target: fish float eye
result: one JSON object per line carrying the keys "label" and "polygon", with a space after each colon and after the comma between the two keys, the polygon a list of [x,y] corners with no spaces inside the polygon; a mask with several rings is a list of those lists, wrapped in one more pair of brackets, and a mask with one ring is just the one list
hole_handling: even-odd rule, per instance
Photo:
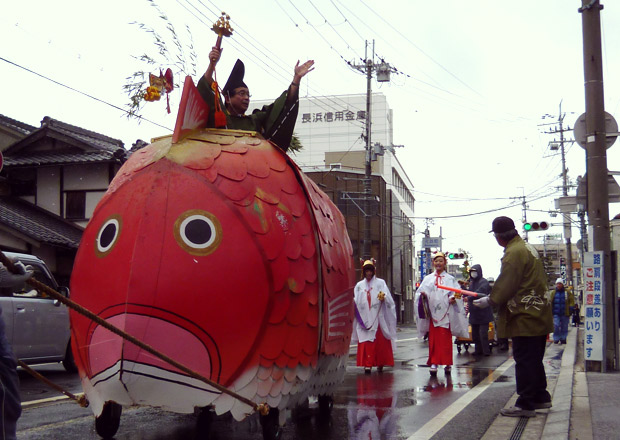
{"label": "fish float eye", "polygon": [[190,254],[200,256],[205,256],[210,254],[218,248],[222,239],[222,229],[219,220],[211,213],[201,210],[196,209],[183,212],[175,222],[174,227],[174,233],[175,239],[180,246]]}
{"label": "fish float eye", "polygon": [[116,215],[113,215],[106,221],[102,225],[97,235],[95,252],[98,257],[104,257],[110,253],[118,240],[120,233],[122,224],[120,216]]}

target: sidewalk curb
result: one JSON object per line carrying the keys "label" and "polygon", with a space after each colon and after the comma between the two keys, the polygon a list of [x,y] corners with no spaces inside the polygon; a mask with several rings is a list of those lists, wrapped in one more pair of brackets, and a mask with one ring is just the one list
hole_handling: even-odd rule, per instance
{"label": "sidewalk curb", "polygon": [[547,415],[541,438],[545,440],[556,440],[561,438],[565,439],[569,439],[570,421],[572,400],[574,379],[574,371],[576,356],[577,330],[568,332],[567,343],[562,356],[560,371],[555,387],[552,398],[552,406]]}

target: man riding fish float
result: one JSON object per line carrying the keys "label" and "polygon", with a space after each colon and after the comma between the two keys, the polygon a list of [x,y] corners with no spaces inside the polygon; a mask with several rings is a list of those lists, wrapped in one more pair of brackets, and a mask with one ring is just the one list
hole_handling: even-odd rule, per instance
{"label": "man riding fish float", "polygon": [[[245,70],[242,60],[237,60],[228,80],[222,90],[225,105],[222,109],[226,119],[225,128],[231,129],[255,131],[278,146],[282,151],[287,151],[290,145],[299,108],[298,103],[299,88],[301,80],[307,73],[313,70],[314,61],[310,60],[300,65],[298,61],[294,69],[294,76],[289,88],[285,91],[271,104],[255,110],[251,115],[245,115],[250,103],[250,95],[248,87],[243,81]],[[217,84],[212,77],[223,50],[214,45],[209,55],[210,63],[205,73],[198,83],[197,87],[200,94],[209,107],[209,113],[207,121],[207,127],[218,127],[221,122],[216,120],[217,109],[221,106],[221,102],[216,102],[216,92]]]}

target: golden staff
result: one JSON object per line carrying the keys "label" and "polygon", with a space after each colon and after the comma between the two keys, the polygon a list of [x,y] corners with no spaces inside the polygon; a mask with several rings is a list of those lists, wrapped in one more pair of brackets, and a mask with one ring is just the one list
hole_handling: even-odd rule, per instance
{"label": "golden staff", "polygon": [[233,30],[230,25],[230,16],[222,11],[221,16],[213,25],[212,29],[218,36],[216,42],[215,47],[219,49],[221,48],[221,42],[223,36],[230,37],[232,34]]}
{"label": "golden staff", "polygon": [[[221,107],[220,100],[220,94],[217,82],[217,77],[214,66],[213,70],[214,80],[211,85],[214,95],[214,123],[217,128],[227,128],[227,121],[226,116]],[[229,23],[230,16],[222,11],[222,15],[213,25],[212,30],[218,35],[215,46],[218,50],[221,49],[222,36],[231,37],[233,30]],[[215,62],[214,58],[210,61]]]}

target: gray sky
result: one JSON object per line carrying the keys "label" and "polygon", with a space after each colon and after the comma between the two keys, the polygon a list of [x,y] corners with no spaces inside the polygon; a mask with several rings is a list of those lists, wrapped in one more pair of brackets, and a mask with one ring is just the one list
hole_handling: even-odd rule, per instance
{"label": "gray sky", "polygon": [[[186,49],[192,40],[197,52],[197,76],[203,72],[216,35],[209,29],[222,9],[230,15],[235,34],[223,42],[224,52],[217,71],[223,84],[235,60],[242,57],[246,66],[246,80],[255,99],[275,98],[289,84],[296,60],[315,59],[317,68],[304,79],[301,95],[324,95],[365,93],[366,79],[346,64],[364,58],[364,39],[375,40],[375,53],[403,74],[393,75],[391,83],[373,83],[373,91],[384,92],[394,113],[394,143],[406,146],[396,152],[415,187],[417,231],[425,230],[425,217],[435,218],[430,234],[437,237],[441,226],[445,250],[466,249],[489,276],[497,276],[502,250],[487,231],[496,215],[511,215],[519,229],[522,212],[519,197],[526,196],[529,205],[528,220],[545,220],[559,225],[560,217],[551,218],[547,211],[554,208],[553,199],[561,195],[560,156],[549,151],[548,144],[555,136],[543,133],[554,129],[555,125],[539,125],[557,120],[560,102],[570,128],[584,110],[583,59],[580,1],[550,0],[539,2],[514,2],[445,0],[441,2],[410,0],[383,1],[359,0],[276,0],[220,2],[207,0],[163,0],[156,2],[169,17]],[[118,107],[125,107],[129,100],[121,89],[127,75],[149,67],[134,60],[132,56],[157,53],[151,36],[130,22],[138,21],[158,29],[167,41],[172,41],[153,7],[146,0],[95,2],[67,0],[58,3],[26,0],[6,5],[0,18],[0,57]],[[0,114],[37,126],[45,115],[123,140],[128,148],[138,137],[147,140],[170,131],[145,121],[127,120],[119,110],[44,79],[0,59],[0,77],[4,86],[0,100]],[[606,110],[614,116],[620,104],[620,5],[608,0],[601,11]],[[166,114],[164,101],[147,104],[143,116],[165,127],[173,128],[180,90],[171,94],[172,115]],[[577,145],[568,143],[567,154],[570,181],[585,172],[585,151]],[[608,149],[608,169],[620,170],[619,145]],[[530,235],[530,242],[540,242],[541,233]],[[547,232],[561,234],[561,226],[554,226]],[[609,213],[615,216],[619,207],[612,205]],[[185,27],[190,27],[193,39],[188,39]],[[577,229],[573,228],[573,242],[579,238]]]}

